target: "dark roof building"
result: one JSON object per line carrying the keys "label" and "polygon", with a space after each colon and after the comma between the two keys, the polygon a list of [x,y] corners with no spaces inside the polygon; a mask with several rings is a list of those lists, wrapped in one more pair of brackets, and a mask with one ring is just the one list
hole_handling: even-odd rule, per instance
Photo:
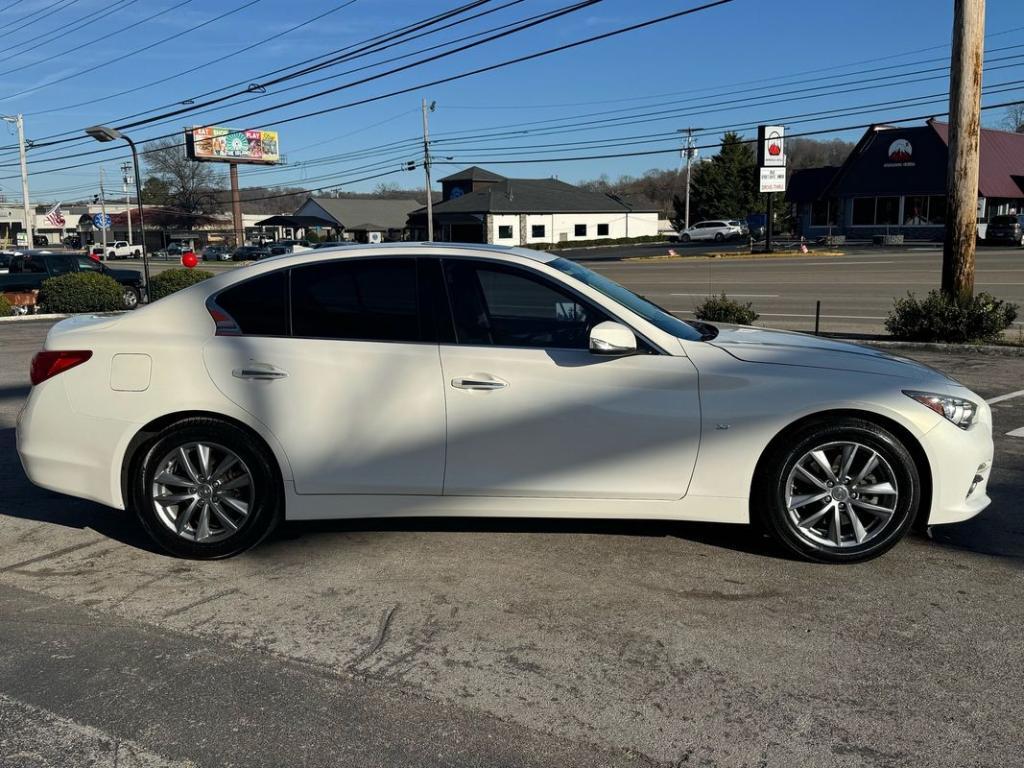
{"label": "dark roof building", "polygon": [[[804,235],[842,234],[850,237],[869,237],[882,234],[902,235],[909,239],[940,239],[944,236],[946,175],[948,159],[948,124],[930,120],[923,126],[900,127],[885,125],[874,126],[865,133],[842,166],[806,169],[793,172],[788,182],[787,199],[795,205],[801,230]],[[979,229],[983,237],[986,223],[992,216],[1024,211],[1024,134],[982,128],[980,142],[980,166],[978,195]]]}
{"label": "dark roof building", "polygon": [[[510,245],[648,235],[657,235],[657,208],[653,205],[586,190],[553,178],[543,179],[506,178],[475,165],[441,179],[442,200],[432,205],[436,240],[463,242],[485,242]],[[426,238],[426,208],[420,208],[409,215],[409,226],[414,238]]]}
{"label": "dark roof building", "polygon": [[346,238],[367,242],[378,242],[382,240],[403,240],[408,214],[421,206],[420,201],[410,198],[394,199],[372,198],[334,198],[310,196],[296,211],[292,218],[317,219],[327,223],[322,225],[343,233]]}

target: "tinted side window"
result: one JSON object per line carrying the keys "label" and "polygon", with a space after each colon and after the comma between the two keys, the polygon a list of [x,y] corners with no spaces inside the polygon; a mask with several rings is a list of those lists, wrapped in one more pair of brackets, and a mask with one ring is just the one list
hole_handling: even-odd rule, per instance
{"label": "tinted side window", "polygon": [[293,268],[292,273],[292,331],[295,336],[342,339],[416,342],[424,339],[420,327],[415,260],[410,258],[390,258],[338,261]]}
{"label": "tinted side window", "polygon": [[227,289],[217,296],[216,303],[234,319],[244,335],[288,336],[288,272],[282,270],[261,276]]}
{"label": "tinted side window", "polygon": [[532,275],[523,270],[460,260],[452,260],[445,263],[446,277],[459,343],[527,347],[588,349],[590,329],[607,318],[601,312],[541,277]]}
{"label": "tinted side window", "polygon": [[50,273],[55,276],[77,271],[77,265],[75,257],[68,255],[49,256]]}

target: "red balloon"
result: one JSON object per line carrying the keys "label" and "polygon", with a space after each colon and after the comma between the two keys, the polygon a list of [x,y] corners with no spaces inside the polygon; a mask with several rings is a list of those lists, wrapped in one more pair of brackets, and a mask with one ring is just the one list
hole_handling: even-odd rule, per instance
{"label": "red balloon", "polygon": [[198,260],[194,252],[190,251],[186,251],[182,256],[181,260],[184,267],[191,269],[197,266]]}

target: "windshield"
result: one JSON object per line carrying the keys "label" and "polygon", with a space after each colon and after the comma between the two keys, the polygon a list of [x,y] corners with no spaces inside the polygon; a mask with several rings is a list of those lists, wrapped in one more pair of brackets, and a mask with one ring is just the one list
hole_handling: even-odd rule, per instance
{"label": "windshield", "polygon": [[709,338],[710,334],[687,322],[681,320],[670,314],[653,303],[633,293],[617,283],[574,262],[564,258],[558,258],[546,264],[571,276],[632,311],[665,332],[682,339],[697,341]]}

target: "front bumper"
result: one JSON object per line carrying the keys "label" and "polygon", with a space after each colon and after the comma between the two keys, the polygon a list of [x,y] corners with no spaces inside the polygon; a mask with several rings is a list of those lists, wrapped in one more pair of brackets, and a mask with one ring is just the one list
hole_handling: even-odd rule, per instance
{"label": "front bumper", "polygon": [[931,469],[932,497],[928,520],[929,524],[955,523],[974,517],[990,504],[991,500],[987,494],[987,485],[991,471],[994,453],[992,433],[991,411],[981,398],[976,398],[980,401],[978,421],[969,429],[963,430],[944,419],[922,437],[921,443],[927,455]]}

